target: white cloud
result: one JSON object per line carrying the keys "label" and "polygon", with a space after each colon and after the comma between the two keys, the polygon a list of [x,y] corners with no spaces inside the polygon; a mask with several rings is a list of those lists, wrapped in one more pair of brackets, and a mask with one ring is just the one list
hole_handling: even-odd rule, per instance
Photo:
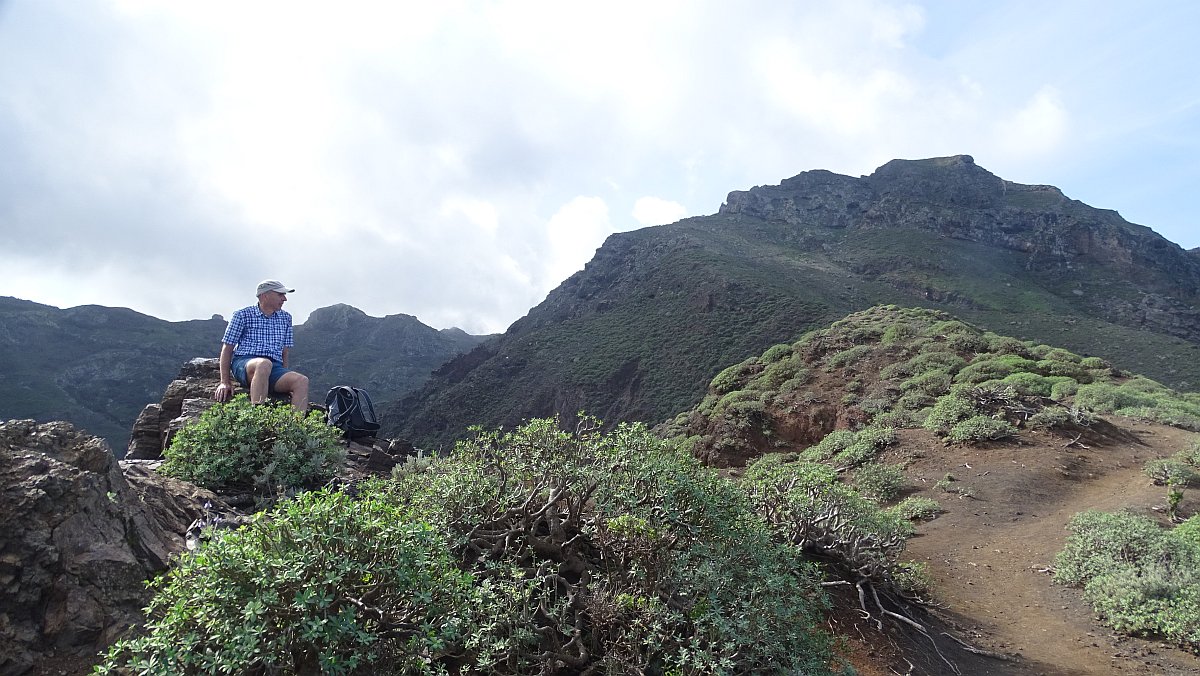
{"label": "white cloud", "polygon": [[608,235],[614,231],[610,222],[608,206],[603,199],[596,197],[578,196],[559,209],[547,222],[546,228],[549,245],[549,257],[543,266],[541,280],[544,290],[548,291],[575,272],[581,269]]}
{"label": "white cloud", "polygon": [[1069,130],[1069,114],[1062,102],[1060,94],[1053,86],[1043,86],[1018,110],[1009,118],[1000,120],[997,125],[997,152],[1020,157],[1043,157],[1051,154],[1062,145]]}
{"label": "white cloud", "polygon": [[687,216],[687,210],[685,206],[676,202],[652,196],[647,196],[638,199],[635,203],[631,214],[637,222],[644,226],[661,225],[675,222]]}
{"label": "white cloud", "polygon": [[1092,203],[1136,216],[1147,205],[1178,226],[1174,238],[1191,247],[1200,244],[1191,225],[1200,86],[1188,69],[1200,54],[1188,27],[1200,20],[1200,4],[1169,3],[1148,13],[1135,6],[1097,13],[1083,0],[1065,0],[1029,19],[1025,2],[974,4],[865,0],[825,3],[622,0],[596,5],[535,0],[315,3],[136,0],[0,1],[0,246],[5,275],[0,292],[54,304],[119,304],[172,320],[229,313],[260,278],[279,277],[299,289],[288,306],[300,319],[316,307],[344,301],[375,315],[404,312],[436,325],[500,331],[586,262],[610,233],[716,211],[727,193],[820,167],[857,176],[895,157],[914,158],[965,152],[1005,179],[1057,184],[1070,194],[1136,177],[1154,188],[1118,204],[1102,201],[1115,191],[1094,190]]}

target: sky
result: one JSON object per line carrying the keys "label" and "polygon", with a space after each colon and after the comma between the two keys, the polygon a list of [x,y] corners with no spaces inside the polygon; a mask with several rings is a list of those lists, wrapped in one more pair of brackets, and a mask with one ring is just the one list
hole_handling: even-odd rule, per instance
{"label": "sky", "polygon": [[1199,2],[894,0],[486,1],[356,1],[0,0],[0,294],[66,308],[86,304],[125,307],[171,321],[206,318],[252,304],[258,281],[277,278],[295,289],[286,307],[300,323],[316,308],[347,302],[373,316],[407,313],[436,328],[458,327],[475,334],[501,332],[587,262],[609,234],[717,212],[728,193],[818,169],[863,176],[889,160],[971,154],[979,165],[1008,181],[1056,185],[1072,198],[1113,210],[1186,248],[1200,247],[1195,188],[1200,184]]}

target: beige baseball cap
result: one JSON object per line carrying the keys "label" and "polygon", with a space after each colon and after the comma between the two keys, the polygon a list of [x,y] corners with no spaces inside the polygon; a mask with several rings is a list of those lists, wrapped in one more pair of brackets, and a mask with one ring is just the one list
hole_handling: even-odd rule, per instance
{"label": "beige baseball cap", "polygon": [[256,296],[261,296],[264,292],[273,291],[286,294],[294,292],[294,289],[287,288],[284,284],[277,280],[265,280],[257,286]]}

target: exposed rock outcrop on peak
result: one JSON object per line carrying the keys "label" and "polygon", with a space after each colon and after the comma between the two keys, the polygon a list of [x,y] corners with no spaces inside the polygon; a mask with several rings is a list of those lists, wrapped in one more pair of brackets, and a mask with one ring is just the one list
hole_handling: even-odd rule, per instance
{"label": "exposed rock outcrop on peak", "polygon": [[150,598],[144,582],[167,567],[172,556],[183,550],[187,524],[204,514],[206,503],[220,510],[222,503],[213,493],[137,468],[127,477],[105,442],[64,422],[39,424],[26,419],[0,423],[0,521],[4,522],[0,553],[0,674],[32,673],[45,657],[92,656],[127,628],[141,620],[141,609]]}
{"label": "exposed rock outcrop on peak", "polygon": [[[1194,341],[1200,336],[1200,313],[1192,306],[1200,297],[1200,267],[1189,253],[1146,227],[1127,222],[1115,211],[1094,208],[1065,196],[1056,186],[1026,185],[1003,180],[975,164],[971,156],[963,155],[923,160],[892,160],[867,177],[857,179],[821,171],[804,172],[777,185],[731,192],[719,213],[746,215],[799,227],[849,228],[853,229],[916,228],[934,232],[941,236],[977,242],[1023,253],[1030,271],[1061,279],[1074,279],[1099,314],[1116,321],[1127,321]],[[1124,274],[1137,286],[1136,298],[1111,297],[1085,288],[1123,281],[1113,278],[1112,271]],[[1090,273],[1104,268],[1106,279],[1092,279]]]}

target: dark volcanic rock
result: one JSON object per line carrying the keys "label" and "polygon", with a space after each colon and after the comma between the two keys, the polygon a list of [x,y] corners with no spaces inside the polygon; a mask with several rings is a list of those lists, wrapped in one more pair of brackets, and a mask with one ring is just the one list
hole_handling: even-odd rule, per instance
{"label": "dark volcanic rock", "polygon": [[1054,186],[1018,184],[1001,179],[975,164],[969,155],[921,160],[892,160],[869,176],[856,179],[823,171],[808,171],[776,185],[731,192],[719,213],[750,216],[802,228],[844,228],[848,229],[911,228],[933,231],[944,237],[971,241],[1024,253],[1030,273],[1054,282],[1076,279],[1099,286],[1121,286],[1116,292],[1080,293],[1095,313],[1117,323],[1146,328],[1196,342],[1200,339],[1200,313],[1193,306],[1200,298],[1200,264],[1195,256],[1145,227],[1127,222],[1114,211],[1095,208],[1068,198]]}
{"label": "dark volcanic rock", "polygon": [[127,481],[117,460],[103,441],[62,422],[40,424],[25,419],[0,423],[0,520],[4,525],[0,553],[0,673],[23,674],[35,668],[41,658],[94,655],[127,628],[141,620],[141,609],[150,598],[144,582],[167,567],[169,559],[183,549],[186,524],[204,513],[204,503],[220,504],[215,495],[192,486],[138,471],[134,480]]}
{"label": "dark volcanic rock", "polygon": [[[171,438],[186,420],[196,418],[214,403],[211,397],[220,380],[218,358],[196,358],[187,362],[180,371],[176,379],[169,383],[160,402],[147,405],[137,419],[131,431],[131,441],[125,457],[131,460],[160,458]],[[242,390],[235,383],[235,394]]]}

